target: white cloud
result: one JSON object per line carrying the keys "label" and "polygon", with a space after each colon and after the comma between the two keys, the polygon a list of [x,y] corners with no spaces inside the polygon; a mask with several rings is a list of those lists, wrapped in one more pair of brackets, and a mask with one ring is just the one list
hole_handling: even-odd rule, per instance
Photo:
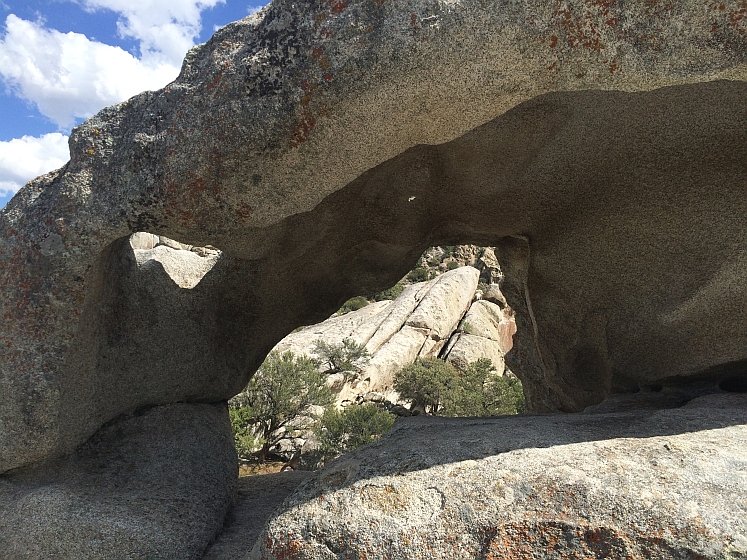
{"label": "white cloud", "polygon": [[106,106],[122,101],[144,90],[163,87],[178,75],[179,67],[158,61],[147,65],[120,48],[93,41],[81,34],[60,32],[43,28],[40,24],[24,20],[10,14],[6,20],[6,32],[0,43],[0,73],[15,94],[37,105],[38,110],[63,129],[69,129],[77,118],[87,118]]}
{"label": "white cloud", "polygon": [[[7,17],[5,33],[0,33],[0,75],[8,91],[32,103],[63,131],[70,129],[78,119],[90,117],[104,107],[122,101],[145,90],[159,89],[177,77],[185,52],[193,46],[201,30],[201,12],[226,0],[70,0],[91,11],[106,9],[120,14],[118,28],[120,36],[140,41],[140,58],[136,57],[120,48],[92,40],[81,34],[61,32],[46,28],[42,21],[30,22],[12,14]],[[36,139],[28,136],[7,142],[0,142],[0,197],[16,191],[29,180],[62,165],[68,158],[67,137],[55,132]]]}
{"label": "white cloud", "polygon": [[18,190],[28,181],[38,176],[58,168],[65,164],[69,160],[68,137],[59,133],[49,133],[38,138],[29,136],[7,141],[0,141],[0,196],[5,196]]}
{"label": "white cloud", "polygon": [[77,0],[89,10],[107,9],[120,13],[121,17],[118,26],[120,36],[134,38],[140,42],[141,55],[144,61],[160,61],[179,66],[188,49],[192,47],[201,30],[201,12],[206,9],[225,2],[225,0]]}

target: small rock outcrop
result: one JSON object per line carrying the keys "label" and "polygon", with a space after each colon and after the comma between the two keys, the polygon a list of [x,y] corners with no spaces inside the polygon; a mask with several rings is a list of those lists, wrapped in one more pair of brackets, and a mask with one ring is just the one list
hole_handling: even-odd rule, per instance
{"label": "small rock outcrop", "polygon": [[747,557],[747,474],[743,467],[747,462],[747,396],[721,394],[695,399],[679,409],[567,415],[513,416],[491,419],[450,419],[422,417],[402,418],[388,435],[329,464],[288,498],[263,531],[247,560],[340,560],[346,558],[427,558],[431,560],[537,558],[560,560],[571,558],[632,558],[724,560]]}
{"label": "small rock outcrop", "polygon": [[167,238],[143,232],[137,232],[130,237],[130,242],[139,268],[151,266],[158,262],[179,288],[193,289],[200,281],[213,267],[220,257],[220,251],[210,247],[195,247],[183,244]]}

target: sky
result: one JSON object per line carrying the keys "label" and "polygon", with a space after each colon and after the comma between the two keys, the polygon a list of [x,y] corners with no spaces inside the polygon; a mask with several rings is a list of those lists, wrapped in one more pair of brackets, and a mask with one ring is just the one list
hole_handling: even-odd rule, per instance
{"label": "sky", "polygon": [[177,77],[186,50],[209,39],[216,29],[258,10],[268,0],[0,0],[0,209],[29,180],[62,166],[69,160],[67,141],[71,129],[106,106],[125,100],[145,90],[159,89]]}

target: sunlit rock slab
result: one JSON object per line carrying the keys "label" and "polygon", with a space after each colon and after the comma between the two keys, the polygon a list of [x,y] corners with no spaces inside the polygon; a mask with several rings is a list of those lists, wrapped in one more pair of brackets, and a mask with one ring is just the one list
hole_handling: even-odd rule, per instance
{"label": "sunlit rock slab", "polygon": [[441,559],[576,558],[735,559],[747,556],[747,396],[721,395],[699,398],[678,409],[590,415],[583,414],[503,417],[492,419],[446,419],[417,417],[400,420],[389,435],[326,466],[316,478],[291,496],[268,525],[247,559],[336,560],[346,558],[416,558]]}

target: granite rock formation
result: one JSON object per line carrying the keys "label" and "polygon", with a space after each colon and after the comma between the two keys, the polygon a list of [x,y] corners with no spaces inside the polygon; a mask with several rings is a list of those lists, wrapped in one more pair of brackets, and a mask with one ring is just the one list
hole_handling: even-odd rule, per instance
{"label": "granite rock formation", "polygon": [[[727,560],[747,557],[747,396],[722,394],[698,398],[677,409],[567,415],[510,416],[491,419],[454,419],[414,417],[399,420],[392,431],[377,442],[348,454],[325,467],[286,500],[282,508],[271,518],[247,559],[336,560],[346,558],[396,558],[446,560],[536,558],[559,560],[571,558],[650,558],[658,560]],[[450,442],[449,446],[433,445],[433,441]]]}
{"label": "granite rock formation", "polygon": [[[238,393],[276,342],[298,326],[323,320],[351,296],[382,290],[402,278],[428,246],[462,242],[494,246],[505,277],[501,286],[519,327],[508,364],[521,377],[532,411],[577,411],[601,401],[611,392],[684,385],[700,391],[744,387],[747,358],[745,250],[747,151],[747,32],[744,0],[700,1],[528,0],[524,2],[335,0],[306,2],[276,1],[256,15],[225,27],[187,55],[179,78],[159,92],[147,92],[103,111],[72,131],[69,164],[26,185],[0,213],[0,473],[31,471],[74,452],[98,432],[136,410],[179,403],[218,403]],[[141,267],[128,237],[142,230],[196,247],[217,246],[221,256],[192,289],[175,283],[157,259]]]}
{"label": "granite rock formation", "polygon": [[194,404],[174,404],[140,411],[104,428],[71,455],[40,467],[0,477],[0,558],[11,560],[137,558],[165,558],[182,559],[201,558],[207,543],[223,529],[223,521],[235,499],[237,473],[236,454],[224,405]]}

